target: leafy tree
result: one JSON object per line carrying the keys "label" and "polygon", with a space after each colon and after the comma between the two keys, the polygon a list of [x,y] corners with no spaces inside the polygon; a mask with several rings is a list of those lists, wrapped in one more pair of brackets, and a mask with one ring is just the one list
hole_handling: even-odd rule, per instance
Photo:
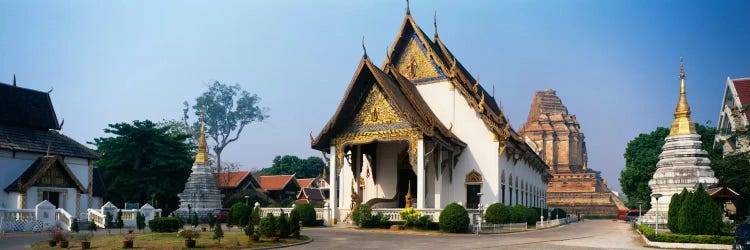
{"label": "leafy tree", "polygon": [[689,193],[685,187],[681,193],[675,193],[672,197],[670,201],[668,213],[668,221],[667,225],[671,232],[675,233],[679,233],[679,225],[678,223],[679,213],[682,204],[684,200],[689,194]]}
{"label": "leafy tree", "polygon": [[286,175],[295,174],[295,178],[313,178],[321,174],[326,165],[324,161],[319,157],[312,156],[305,159],[300,159],[299,157],[291,155],[285,155],[283,156],[277,156],[274,158],[272,166],[261,170],[261,175]]}
{"label": "leafy tree", "polygon": [[[648,182],[653,176],[666,138],[669,134],[669,128],[658,127],[649,134],[641,134],[628,143],[624,155],[627,164],[620,174],[620,183],[624,193],[628,196],[627,206],[634,209],[638,207],[637,202],[644,201],[645,207],[642,209],[649,209],[651,191],[648,186]],[[712,160],[720,156],[713,150],[713,143],[716,132],[715,128],[696,124],[696,132],[701,135],[703,149],[709,152],[709,158]]]}
{"label": "leafy tree", "polygon": [[603,182],[603,179],[601,175],[601,171],[598,171],[591,168],[587,168],[586,171],[586,173],[594,173],[596,176],[597,180],[601,182],[602,180]]}
{"label": "leafy tree", "polygon": [[[242,89],[239,84],[229,85],[216,81],[208,86],[208,90],[196,98],[196,103],[192,106],[196,116],[200,116],[202,110],[205,106],[205,130],[207,136],[213,140],[214,144],[212,148],[216,157],[216,167],[215,172],[222,172],[222,168],[221,155],[226,146],[235,141],[238,140],[245,126],[253,122],[260,122],[268,118],[268,109],[263,107],[259,107],[260,98],[256,94],[252,94]],[[189,103],[185,100],[183,112],[183,122],[188,125]],[[199,121],[195,121],[192,126],[195,132],[200,125]]]}
{"label": "leafy tree", "polygon": [[142,122],[137,120],[131,123],[123,123],[111,124],[103,131],[113,136],[96,138],[92,144],[97,147],[97,151],[101,156],[95,163],[101,170],[110,200],[114,203],[132,202],[145,203],[149,202],[153,193],[160,202],[165,214],[178,207],[179,201],[177,194],[183,190],[186,181],[190,173],[193,160],[192,150],[194,146],[185,142],[190,136],[180,132],[170,125],[160,125],[147,120]]}
{"label": "leafy tree", "polygon": [[741,195],[737,199],[733,200],[737,210],[735,220],[739,219],[742,220],[749,214],[748,208],[750,205],[750,170],[750,152],[743,152],[735,154],[727,155],[718,159],[712,159],[712,166],[715,172],[716,177],[720,179],[723,184],[739,193]]}
{"label": "leafy tree", "polygon": [[260,221],[259,230],[261,230],[261,234],[265,237],[269,238],[273,237],[277,237],[277,225],[275,217],[270,213],[268,213],[267,216]]}

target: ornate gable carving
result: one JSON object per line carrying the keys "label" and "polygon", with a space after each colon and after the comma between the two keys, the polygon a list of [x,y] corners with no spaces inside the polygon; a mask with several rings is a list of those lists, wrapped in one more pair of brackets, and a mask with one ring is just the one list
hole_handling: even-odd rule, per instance
{"label": "ornate gable carving", "polygon": [[412,38],[403,50],[396,66],[400,74],[401,74],[411,81],[417,83],[444,79],[446,78],[427,55],[426,50],[423,44],[419,42],[416,38]]}
{"label": "ornate gable carving", "polygon": [[466,175],[465,183],[482,183],[482,175],[476,171],[474,170],[473,170]]}
{"label": "ornate gable carving", "polygon": [[359,111],[354,118],[352,124],[356,126],[378,125],[383,124],[388,124],[404,122],[404,121],[396,112],[387,100],[377,85],[373,85]]}
{"label": "ornate gable carving", "polygon": [[68,175],[68,174],[58,163],[54,163],[49,167],[42,173],[40,175],[37,180],[34,184],[36,186],[59,187],[75,187],[75,185]]}

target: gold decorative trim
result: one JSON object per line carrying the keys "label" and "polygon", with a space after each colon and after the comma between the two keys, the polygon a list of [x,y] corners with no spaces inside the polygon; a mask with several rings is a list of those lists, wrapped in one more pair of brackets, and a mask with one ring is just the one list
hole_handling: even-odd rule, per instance
{"label": "gold decorative trim", "polygon": [[377,141],[407,141],[409,144],[410,162],[415,169],[417,162],[417,146],[418,140],[422,139],[422,134],[417,128],[407,128],[405,129],[401,129],[378,131],[351,133],[346,133],[335,137],[332,141],[335,146],[336,152],[336,167],[337,175],[340,174],[344,159],[345,147],[360,144],[365,144]]}

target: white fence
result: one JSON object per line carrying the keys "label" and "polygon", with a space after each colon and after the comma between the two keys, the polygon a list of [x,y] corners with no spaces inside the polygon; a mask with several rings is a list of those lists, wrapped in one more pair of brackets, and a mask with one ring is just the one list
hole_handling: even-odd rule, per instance
{"label": "white fence", "polygon": [[[515,232],[528,230],[528,226],[527,223],[521,223],[499,224],[485,224],[483,223],[480,228],[480,233],[486,234],[493,233],[500,233]],[[468,231],[471,232],[476,232],[477,226],[476,224],[470,224]]]}
{"label": "white fence", "polygon": [[553,227],[570,223],[576,222],[579,220],[575,217],[567,217],[569,218],[565,218],[554,220],[550,220],[542,222],[538,222],[536,223],[536,227],[537,229],[541,229]]}
{"label": "white fence", "polygon": [[23,231],[27,231],[40,232],[44,230],[44,224],[36,219],[36,209],[12,209],[0,208],[0,233],[8,232]]}
{"label": "white fence", "polygon": [[106,228],[106,216],[108,213],[111,217],[112,223],[115,223],[117,219],[116,217],[118,212],[120,212],[124,228],[135,228],[137,225],[137,214],[140,213],[145,217],[145,223],[148,224],[148,222],[161,215],[162,210],[153,208],[149,203],[145,204],[139,209],[119,209],[111,203],[109,201],[99,209],[88,209],[87,212],[88,220],[94,222],[97,227],[102,228]]}
{"label": "white fence", "polygon": [[[399,212],[404,208],[380,208],[376,209],[372,209],[372,214],[374,215],[378,213],[382,213],[384,215],[389,218],[390,221],[399,221],[404,220],[400,217]],[[438,222],[440,214],[442,210],[440,209],[414,209],[421,212],[422,216],[430,216],[434,222]]]}
{"label": "white fence", "polygon": [[[294,208],[282,208],[264,207],[266,208],[261,208],[261,215],[260,213],[261,218],[266,217],[268,213],[272,214],[276,217],[280,216],[282,212],[286,214],[286,216],[290,216],[289,215],[293,209]],[[316,220],[323,220],[325,221],[327,217],[328,212],[327,214],[328,209],[324,208],[315,208],[316,216]]]}

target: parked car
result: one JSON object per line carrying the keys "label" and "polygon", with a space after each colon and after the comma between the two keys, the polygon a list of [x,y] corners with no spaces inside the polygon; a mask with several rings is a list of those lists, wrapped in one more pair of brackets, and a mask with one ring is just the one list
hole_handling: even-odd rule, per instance
{"label": "parked car", "polygon": [[229,209],[223,208],[221,209],[214,209],[214,211],[212,212],[214,219],[221,223],[226,222],[229,216]]}
{"label": "parked car", "polygon": [[742,250],[750,250],[750,219],[748,220],[747,220],[743,223],[737,226],[737,228],[735,232],[735,238],[733,246],[733,249]]}
{"label": "parked car", "polygon": [[628,212],[625,218],[625,221],[637,221],[639,218],[639,212],[634,212],[630,211],[632,212]]}

